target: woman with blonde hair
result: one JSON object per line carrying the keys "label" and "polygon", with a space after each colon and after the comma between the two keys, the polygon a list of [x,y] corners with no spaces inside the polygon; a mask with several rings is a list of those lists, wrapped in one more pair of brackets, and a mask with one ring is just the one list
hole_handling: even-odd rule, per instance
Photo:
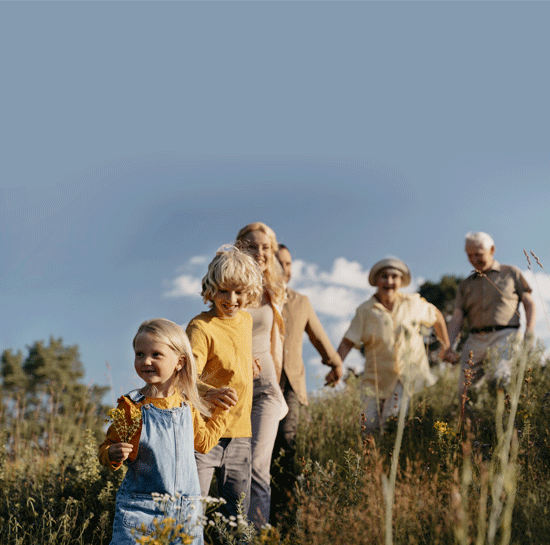
{"label": "woman with blonde hair", "polygon": [[252,413],[252,471],[249,518],[258,528],[269,522],[271,494],[270,479],[270,470],[271,458],[279,422],[286,411],[286,405],[279,384],[282,367],[282,359],[284,327],[281,312],[286,295],[282,269],[275,255],[278,245],[275,233],[265,223],[255,222],[243,227],[237,235],[236,246],[249,253],[260,267],[264,280],[264,290],[261,302],[258,306],[247,309],[253,320],[252,342],[254,359],[259,362],[259,375],[254,379]]}
{"label": "woman with blonde hair", "polygon": [[243,227],[239,232],[236,239],[236,246],[251,254],[263,272],[264,282],[272,300],[280,306],[284,301],[285,295],[285,288],[283,274],[279,261],[275,258],[275,254],[278,250],[278,244],[276,236],[273,230],[268,226],[261,222],[254,222]]}

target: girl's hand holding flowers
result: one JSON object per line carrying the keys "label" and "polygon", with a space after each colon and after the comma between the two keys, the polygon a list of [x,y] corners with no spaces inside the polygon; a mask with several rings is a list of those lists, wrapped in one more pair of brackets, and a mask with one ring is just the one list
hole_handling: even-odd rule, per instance
{"label": "girl's hand holding flowers", "polygon": [[125,412],[122,408],[113,408],[108,411],[108,418],[106,422],[111,423],[117,432],[122,442],[126,443],[131,440],[136,433],[141,429],[141,410],[137,409],[132,409],[128,419]]}
{"label": "girl's hand holding flowers", "polygon": [[117,443],[110,445],[108,450],[109,458],[112,462],[121,463],[128,458],[131,453],[133,449],[133,445],[128,443]]}
{"label": "girl's hand holding flowers", "polygon": [[109,458],[112,462],[121,463],[129,457],[134,447],[129,442],[141,428],[141,410],[132,410],[128,418],[124,410],[120,408],[115,408],[108,411],[108,418],[105,422],[110,422],[115,429],[122,442],[110,445],[108,452]]}

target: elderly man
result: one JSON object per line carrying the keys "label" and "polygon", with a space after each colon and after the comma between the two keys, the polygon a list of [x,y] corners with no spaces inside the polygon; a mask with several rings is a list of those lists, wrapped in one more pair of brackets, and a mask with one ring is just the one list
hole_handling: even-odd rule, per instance
{"label": "elderly man", "polygon": [[[289,410],[284,419],[280,422],[273,455],[272,477],[274,484],[272,502],[272,519],[275,523],[278,507],[286,503],[294,482],[294,466],[295,444],[300,404],[307,405],[308,401],[307,397],[306,378],[304,363],[302,358],[303,338],[304,330],[308,335],[310,340],[321,357],[324,364],[333,368],[326,376],[326,384],[336,384],[343,375],[343,364],[325,332],[307,297],[287,287],[287,301],[284,305],[282,314],[285,326],[285,334],[283,350],[283,368],[280,382]],[[283,269],[284,280],[288,284],[292,273],[292,257],[287,247],[280,244],[276,256]]]}
{"label": "elderly man", "polygon": [[[465,388],[465,370],[470,367],[469,354],[473,352],[470,383],[474,385],[481,385],[485,379],[499,386],[509,384],[511,372],[510,362],[514,343],[518,340],[518,329],[520,325],[519,304],[523,303],[526,319],[526,339],[532,340],[535,322],[535,307],[531,292],[531,288],[517,267],[498,263],[494,258],[495,248],[493,240],[488,234],[480,232],[466,234],[465,248],[468,258],[475,271],[459,285],[453,314],[448,326],[450,342],[452,348],[461,328],[463,320],[467,318],[470,330],[460,356],[461,370],[459,388],[459,395],[463,395]],[[451,347],[444,358],[450,361],[458,361],[458,355]],[[485,359],[491,360],[486,366],[482,365]]]}

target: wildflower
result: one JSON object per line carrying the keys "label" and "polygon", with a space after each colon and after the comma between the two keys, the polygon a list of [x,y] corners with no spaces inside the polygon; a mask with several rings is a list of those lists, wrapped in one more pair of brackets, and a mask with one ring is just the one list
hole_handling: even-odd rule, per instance
{"label": "wildflower", "polygon": [[111,422],[120,437],[122,442],[129,442],[141,427],[141,410],[131,408],[130,417],[130,424],[128,424],[127,417],[124,410],[119,408],[112,408],[107,412],[108,418],[107,422]]}
{"label": "wildflower", "polygon": [[[159,545],[171,543],[175,540],[179,540],[184,545],[192,545],[193,539],[185,530],[183,524],[177,522],[175,518],[171,517],[165,517],[165,518],[153,520],[153,528],[148,528],[143,524],[132,530],[134,536],[138,545]],[[142,534],[138,539],[135,534]]]}
{"label": "wildflower", "polygon": [[434,424],[434,428],[435,428],[438,434],[439,439],[441,440],[445,439],[445,438],[453,435],[453,433],[446,422],[438,421],[437,420]]}

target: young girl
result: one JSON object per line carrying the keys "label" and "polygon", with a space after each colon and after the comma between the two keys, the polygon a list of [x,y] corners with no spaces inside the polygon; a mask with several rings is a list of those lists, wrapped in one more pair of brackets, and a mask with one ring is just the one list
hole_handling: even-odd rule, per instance
{"label": "young girl", "polygon": [[[135,545],[136,539],[131,530],[144,524],[148,528],[153,528],[153,520],[169,516],[184,524],[184,531],[193,538],[193,545],[203,545],[203,534],[200,520],[202,512],[199,483],[193,448],[200,452],[207,452],[216,444],[228,425],[230,413],[222,408],[217,408],[206,423],[199,412],[210,415],[198,394],[196,385],[197,371],[188,338],[180,326],[166,319],[153,319],[142,323],[133,341],[136,373],[147,383],[142,389],[132,391],[118,400],[118,408],[111,412],[113,423],[108,429],[106,439],[99,448],[99,459],[102,464],[115,470],[119,469],[124,461],[128,459],[128,470],[117,494],[111,545]],[[155,494],[171,498],[161,504],[154,499]]]}

